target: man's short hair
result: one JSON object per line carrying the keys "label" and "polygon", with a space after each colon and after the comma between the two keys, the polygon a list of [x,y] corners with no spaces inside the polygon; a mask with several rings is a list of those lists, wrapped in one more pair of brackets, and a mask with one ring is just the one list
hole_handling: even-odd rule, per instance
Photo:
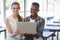
{"label": "man's short hair", "polygon": [[33,2],[32,5],[37,6],[39,9],[39,3],[35,2]]}

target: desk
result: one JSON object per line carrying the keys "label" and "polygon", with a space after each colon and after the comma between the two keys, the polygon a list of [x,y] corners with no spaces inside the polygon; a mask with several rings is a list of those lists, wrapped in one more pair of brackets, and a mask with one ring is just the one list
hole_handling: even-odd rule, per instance
{"label": "desk", "polygon": [[5,32],[5,40],[6,38],[6,29],[2,27],[0,27],[0,33],[3,32]]}
{"label": "desk", "polygon": [[57,32],[57,40],[58,40],[58,34],[59,36],[58,32],[60,31],[60,27],[58,26],[52,27],[54,26],[48,26],[44,27],[44,29],[49,30],[55,32]]}
{"label": "desk", "polygon": [[50,37],[51,35],[52,37],[52,40],[53,40],[53,36],[52,35],[55,33],[53,32],[43,32],[43,40],[48,40],[46,39]]}

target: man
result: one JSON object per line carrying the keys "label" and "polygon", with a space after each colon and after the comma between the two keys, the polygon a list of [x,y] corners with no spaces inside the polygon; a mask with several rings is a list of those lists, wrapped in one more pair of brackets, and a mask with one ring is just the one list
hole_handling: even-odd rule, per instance
{"label": "man", "polygon": [[37,28],[36,29],[37,33],[35,34],[24,34],[27,39],[28,40],[33,40],[33,36],[34,37],[38,38],[42,36],[44,27],[45,21],[42,17],[38,16],[39,8],[39,4],[35,2],[33,2],[31,8],[31,12],[30,10],[31,14],[30,16],[25,18],[24,21],[27,22],[39,22],[37,24]]}

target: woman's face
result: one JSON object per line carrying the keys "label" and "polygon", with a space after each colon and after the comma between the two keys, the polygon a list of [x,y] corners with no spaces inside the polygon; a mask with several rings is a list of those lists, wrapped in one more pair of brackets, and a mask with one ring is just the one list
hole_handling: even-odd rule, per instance
{"label": "woman's face", "polygon": [[16,5],[12,5],[12,8],[13,14],[18,15],[19,13],[20,8],[18,4],[14,4]]}

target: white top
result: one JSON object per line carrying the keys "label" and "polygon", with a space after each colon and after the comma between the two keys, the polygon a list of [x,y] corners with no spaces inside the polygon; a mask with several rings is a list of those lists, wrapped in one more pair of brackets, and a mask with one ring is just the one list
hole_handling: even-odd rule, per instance
{"label": "white top", "polygon": [[[10,24],[13,32],[13,34],[10,33],[8,32],[8,34],[7,35],[9,35],[7,40],[9,39],[9,40],[19,40],[20,39],[20,34],[16,36],[13,37],[13,35],[17,29],[17,22],[19,21],[16,19],[13,18],[13,16],[10,16],[8,18],[9,21],[10,21]],[[9,39],[10,37],[11,39]]]}
{"label": "white top", "polygon": [[13,31],[13,34],[17,29],[17,24],[18,20],[14,19],[11,15],[8,19],[10,22],[11,27]]}
{"label": "white top", "polygon": [[36,21],[30,18],[30,21],[28,22],[34,22]]}

